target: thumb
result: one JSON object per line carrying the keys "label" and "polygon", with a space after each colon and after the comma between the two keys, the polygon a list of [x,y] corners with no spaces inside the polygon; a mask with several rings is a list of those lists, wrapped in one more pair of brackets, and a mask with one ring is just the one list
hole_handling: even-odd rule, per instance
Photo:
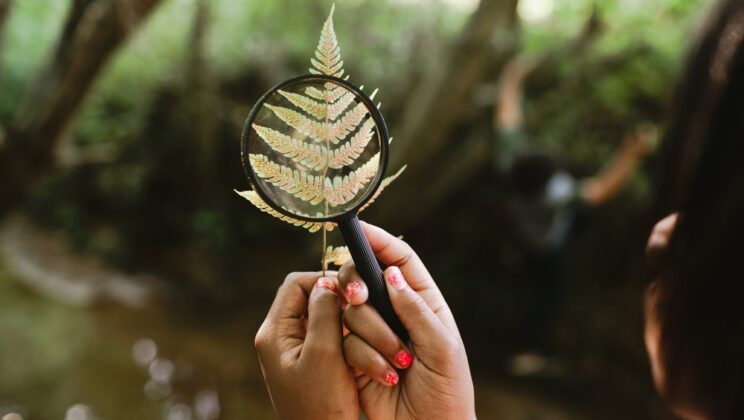
{"label": "thumb", "polygon": [[341,355],[342,327],[341,329],[340,303],[333,280],[327,277],[320,277],[315,284],[310,294],[308,308],[308,320],[306,337],[301,357],[305,356],[311,358],[317,356],[323,357],[337,353]]}

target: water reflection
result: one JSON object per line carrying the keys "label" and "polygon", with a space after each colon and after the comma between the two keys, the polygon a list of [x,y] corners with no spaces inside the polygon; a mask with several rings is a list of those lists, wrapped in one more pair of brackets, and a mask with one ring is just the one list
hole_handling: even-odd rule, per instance
{"label": "water reflection", "polygon": [[192,378],[193,374],[193,367],[187,363],[182,363],[177,367],[175,363],[162,355],[158,358],[158,345],[153,339],[143,337],[137,340],[132,347],[132,358],[135,364],[147,371],[148,378],[143,387],[144,394],[149,399],[155,401],[164,401],[163,415],[165,420],[214,420],[219,418],[221,411],[220,401],[217,391],[203,390],[195,393],[193,407],[186,403],[189,399],[184,395],[187,391],[177,392],[178,384]]}
{"label": "water reflection", "polygon": [[216,392],[212,391],[200,391],[195,398],[195,410],[198,420],[213,420],[218,418],[220,414],[220,407],[219,398]]}
{"label": "water reflection", "polygon": [[140,338],[134,343],[132,350],[132,357],[134,361],[138,366],[145,367],[149,365],[157,356],[158,349],[156,343],[152,339],[146,338]]}
{"label": "water reflection", "polygon": [[190,407],[184,404],[179,403],[171,406],[167,409],[166,420],[192,420],[192,411]]}
{"label": "water reflection", "polygon": [[152,380],[163,383],[169,383],[173,376],[175,368],[173,362],[167,359],[156,359],[150,363],[148,370]]}
{"label": "water reflection", "polygon": [[82,404],[76,404],[68,408],[64,420],[90,420],[94,419],[93,413],[91,409],[87,406]]}
{"label": "water reflection", "polygon": [[146,382],[144,388],[144,392],[147,397],[152,400],[161,400],[167,397],[171,394],[172,390],[170,383],[165,383],[159,382],[151,379]]}

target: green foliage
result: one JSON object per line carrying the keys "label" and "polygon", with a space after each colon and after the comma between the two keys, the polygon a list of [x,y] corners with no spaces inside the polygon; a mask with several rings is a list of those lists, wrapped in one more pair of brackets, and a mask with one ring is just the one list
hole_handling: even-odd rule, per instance
{"label": "green foliage", "polygon": [[[69,138],[82,148],[115,145],[115,162],[87,165],[61,172],[35,193],[28,204],[37,218],[66,232],[81,249],[99,250],[95,232],[110,225],[120,239],[105,254],[128,265],[141,264],[156,250],[193,246],[208,249],[217,267],[242,264],[240,256],[278,227],[257,212],[246,212],[244,203],[235,198],[229,187],[245,185],[236,154],[242,121],[258,95],[283,78],[308,72],[308,56],[332,2],[281,0],[270,1],[208,0],[209,16],[203,54],[216,99],[213,107],[202,104],[189,77],[189,64],[195,52],[191,34],[197,0],[165,0],[109,63],[73,125]],[[598,169],[615,148],[623,133],[642,121],[662,121],[692,23],[703,0],[659,0],[655,2],[609,0],[596,2],[605,25],[605,33],[582,57],[564,57],[553,70],[555,83],[527,90],[527,129],[541,145],[560,154],[576,174],[589,175]],[[422,74],[443,64],[443,53],[468,19],[468,10],[450,6],[463,3],[452,0],[337,0],[336,27],[350,81],[380,88],[385,94],[384,113],[393,129]],[[66,15],[68,2],[16,1],[8,25],[2,56],[4,78],[0,88],[0,122],[8,122],[52,50]],[[559,47],[574,38],[595,4],[589,0],[555,0],[555,11],[545,22],[522,22],[521,49],[534,56]],[[203,115],[215,121],[211,142],[203,149],[195,119]],[[474,112],[486,115],[491,108],[473,106]],[[203,151],[213,152],[211,170]],[[226,269],[209,275],[235,276]],[[644,177],[635,191],[642,197]]]}
{"label": "green foliage", "polygon": [[581,175],[588,175],[597,171],[613,152],[624,134],[639,124],[649,122],[662,124],[672,95],[675,77],[680,73],[686,46],[692,39],[691,34],[694,21],[700,14],[702,2],[698,0],[672,0],[651,2],[610,0],[599,2],[584,0],[555,0],[555,10],[551,19],[526,25],[523,29],[523,46],[528,55],[536,56],[546,51],[558,49],[575,39],[579,31],[595,7],[602,21],[603,32],[586,53],[579,56],[569,54],[558,62],[556,83],[548,89],[543,86],[527,95],[527,117],[528,129],[538,144],[561,155],[569,166]]}

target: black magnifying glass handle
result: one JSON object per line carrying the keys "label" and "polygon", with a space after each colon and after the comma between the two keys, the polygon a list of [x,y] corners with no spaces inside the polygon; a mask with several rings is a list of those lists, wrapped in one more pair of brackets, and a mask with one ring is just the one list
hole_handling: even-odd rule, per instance
{"label": "black magnifying glass handle", "polygon": [[337,222],[338,226],[355,264],[357,271],[365,282],[369,292],[369,301],[377,310],[385,321],[404,343],[408,343],[408,334],[392,307],[385,283],[382,270],[361,227],[358,218],[356,214],[352,218]]}

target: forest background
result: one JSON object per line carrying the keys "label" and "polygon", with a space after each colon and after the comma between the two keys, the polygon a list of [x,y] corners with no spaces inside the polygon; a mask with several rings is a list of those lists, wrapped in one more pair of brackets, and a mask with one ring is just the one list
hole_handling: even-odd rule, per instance
{"label": "forest background", "polygon": [[[239,139],[244,119],[259,96],[281,80],[305,73],[331,3],[325,0],[0,0],[0,243],[0,416],[14,411],[32,419],[50,419],[83,412],[102,418],[227,418],[271,418],[271,408],[250,341],[287,271],[319,269],[321,237],[263,215],[232,191],[248,187],[239,162]],[[531,310],[530,289],[520,274],[518,252],[502,214],[492,162],[499,139],[492,122],[501,71],[517,55],[540,63],[525,85],[525,129],[542,150],[560,157],[561,166],[579,179],[600,171],[630,129],[649,122],[663,128],[686,53],[707,3],[700,0],[337,0],[334,21],[346,68],[355,83],[381,89],[378,98],[392,135],[390,170],[409,167],[363,217],[401,236],[419,252],[450,302],[470,354],[482,418],[668,418],[651,385],[641,337],[641,295],[644,285],[642,249],[652,221],[659,155],[648,156],[619,196],[597,209],[570,243],[569,278],[554,340],[563,368],[558,374],[537,378],[515,378],[504,372],[505,361],[515,348],[518,320]]]}

